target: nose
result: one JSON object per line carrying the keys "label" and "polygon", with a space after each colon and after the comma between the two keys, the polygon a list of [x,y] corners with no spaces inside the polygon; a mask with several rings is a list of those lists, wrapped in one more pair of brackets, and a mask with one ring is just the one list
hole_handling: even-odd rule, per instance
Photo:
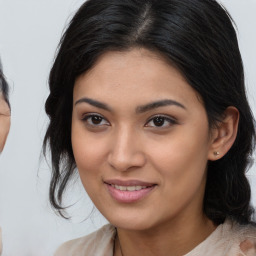
{"label": "nose", "polygon": [[111,149],[108,155],[108,163],[116,170],[121,171],[125,171],[133,169],[143,167],[146,162],[146,157],[143,151],[143,144],[139,137],[141,137],[132,130],[128,131],[128,129],[122,129],[114,135],[111,145]]}

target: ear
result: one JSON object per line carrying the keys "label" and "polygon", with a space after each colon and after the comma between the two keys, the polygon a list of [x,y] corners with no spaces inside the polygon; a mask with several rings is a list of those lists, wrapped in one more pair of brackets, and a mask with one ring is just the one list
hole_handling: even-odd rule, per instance
{"label": "ear", "polygon": [[238,109],[232,106],[230,106],[225,110],[224,114],[224,118],[219,122],[217,127],[212,129],[211,139],[211,143],[210,148],[208,154],[208,160],[214,161],[219,159],[223,157],[229,150],[232,146],[236,138],[237,134],[239,119],[239,113]]}

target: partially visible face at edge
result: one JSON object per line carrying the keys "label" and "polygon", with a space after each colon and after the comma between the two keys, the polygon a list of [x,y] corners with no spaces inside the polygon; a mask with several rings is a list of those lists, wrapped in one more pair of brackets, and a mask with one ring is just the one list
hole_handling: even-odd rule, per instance
{"label": "partially visible face at edge", "polygon": [[2,93],[0,91],[0,153],[1,153],[3,149],[9,132],[10,126],[10,109],[7,103],[4,98]]}
{"label": "partially visible face at edge", "polygon": [[[115,226],[128,229],[143,230],[153,228],[171,221],[183,218],[191,219],[203,213],[202,207],[206,180],[206,169],[209,151],[211,150],[211,139],[206,112],[196,93],[179,72],[168,64],[158,54],[142,49],[134,49],[126,52],[107,52],[98,60],[94,68],[79,77],[75,83],[73,97],[72,132],[72,145],[76,163],[83,185],[95,205],[104,216]],[[122,191],[124,189],[133,189],[136,184],[139,192],[133,197],[132,192]],[[147,184],[151,187],[143,194],[143,184]]]}

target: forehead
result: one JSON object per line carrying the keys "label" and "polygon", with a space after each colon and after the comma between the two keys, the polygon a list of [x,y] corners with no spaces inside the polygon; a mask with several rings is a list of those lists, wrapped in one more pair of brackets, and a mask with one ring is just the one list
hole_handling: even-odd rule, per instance
{"label": "forehead", "polygon": [[128,99],[138,103],[142,101],[150,101],[154,98],[163,99],[167,96],[175,98],[175,100],[186,101],[189,99],[198,101],[198,95],[190,85],[186,81],[182,74],[174,67],[167,62],[164,57],[157,53],[145,49],[137,48],[129,51],[121,52],[113,51],[105,53],[98,59],[93,68],[83,74],[76,80],[74,90],[74,100],[81,96],[92,96],[96,99],[106,101],[116,98]]}
{"label": "forehead", "polygon": [[162,71],[167,68],[169,72],[172,71],[173,75],[179,76],[180,78],[185,80],[179,71],[171,63],[162,53],[157,52],[148,50],[144,48],[140,48],[132,48],[128,50],[124,51],[110,51],[106,52],[99,57],[91,69],[87,71],[84,75],[89,76],[95,72],[100,71],[105,73],[114,72],[122,70],[122,72],[125,70],[129,71],[135,68],[139,68],[138,72],[142,72],[142,74],[150,70],[155,72],[151,72],[152,75]]}

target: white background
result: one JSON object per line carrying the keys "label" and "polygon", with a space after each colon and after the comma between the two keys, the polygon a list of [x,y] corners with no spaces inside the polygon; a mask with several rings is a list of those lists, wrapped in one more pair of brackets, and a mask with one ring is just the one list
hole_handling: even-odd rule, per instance
{"label": "white background", "polygon": [[[44,102],[48,94],[47,78],[53,59],[58,42],[65,26],[82,2],[82,0],[0,0],[0,53],[4,70],[11,88],[10,97],[12,112],[12,118],[11,129],[5,149],[0,158],[0,225],[3,231],[4,256],[48,256],[52,255],[57,246],[64,241],[84,235],[98,228],[105,222],[96,211],[90,216],[93,206],[83,190],[78,180],[69,191],[67,201],[71,203],[79,202],[68,211],[74,218],[70,221],[63,220],[55,215],[48,202],[48,189],[50,173],[50,169],[43,159],[40,160],[42,142],[48,120],[44,112]],[[238,25],[238,36],[245,67],[246,81],[249,98],[254,114],[256,113],[256,15],[256,0],[222,0]],[[253,204],[256,205],[256,165],[254,165],[248,175],[251,181],[253,192]]]}

